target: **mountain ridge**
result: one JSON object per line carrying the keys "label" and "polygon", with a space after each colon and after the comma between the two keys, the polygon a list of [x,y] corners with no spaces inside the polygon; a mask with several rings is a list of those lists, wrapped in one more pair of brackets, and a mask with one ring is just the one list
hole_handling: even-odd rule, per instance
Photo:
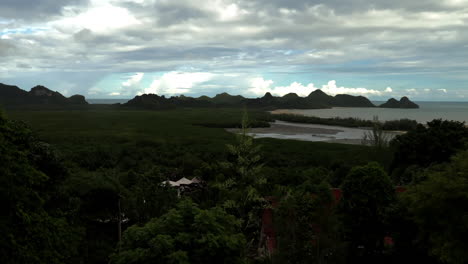
{"label": "mountain ridge", "polygon": [[53,91],[46,87],[41,85],[38,85],[34,87],[28,92],[16,86],[0,83],[0,104],[8,106],[13,105],[84,105],[88,104],[83,95],[74,95],[67,98],[57,91]]}
{"label": "mountain ridge", "polygon": [[335,96],[329,95],[319,89],[312,92],[307,97],[302,97],[294,93],[289,93],[283,96],[274,96],[268,92],[262,97],[254,98],[247,98],[240,95],[231,95],[225,92],[209,97],[204,95],[196,98],[183,96],[183,100],[180,99],[181,96],[173,96],[169,98],[153,94],[147,94],[136,96],[123,105],[129,107],[158,108],[167,108],[179,106],[211,106],[215,107],[228,106],[247,106],[257,108],[273,109],[284,108],[311,109],[315,109],[337,107],[376,107],[368,98],[361,96],[356,96],[345,94],[339,94]]}

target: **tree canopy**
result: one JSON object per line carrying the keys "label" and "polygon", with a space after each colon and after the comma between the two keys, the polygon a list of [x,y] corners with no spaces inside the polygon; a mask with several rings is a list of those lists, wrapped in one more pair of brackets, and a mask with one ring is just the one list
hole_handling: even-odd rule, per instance
{"label": "tree canopy", "polygon": [[430,246],[430,253],[438,257],[442,262],[455,264],[468,262],[468,239],[468,151],[464,151],[455,156],[450,163],[440,166],[434,167],[423,172],[425,175],[425,180],[418,184],[411,187],[405,195],[404,200],[407,205],[411,218],[415,221],[421,237],[426,238]]}
{"label": "tree canopy", "polygon": [[360,253],[366,256],[372,257],[383,248],[383,239],[386,235],[385,224],[385,220],[387,212],[390,206],[395,199],[395,191],[390,178],[380,165],[373,163],[369,163],[368,165],[355,167],[351,170],[342,183],[343,199],[341,203],[346,236],[346,240],[350,242],[350,251],[351,257],[355,257],[358,251],[364,251]]}
{"label": "tree canopy", "polygon": [[240,221],[233,216],[228,214],[222,209],[218,207],[207,209],[200,209],[196,204],[189,200],[183,200],[176,207],[160,217],[153,219],[143,226],[132,226],[125,231],[119,251],[111,256],[111,262],[116,264],[173,263],[242,263],[244,246],[246,242],[244,236],[240,231]]}
{"label": "tree canopy", "polygon": [[412,130],[405,134],[397,136],[392,140],[391,145],[395,149],[394,159],[391,168],[398,184],[408,184],[412,179],[406,179],[403,177],[406,169],[413,165],[420,167],[426,167],[435,164],[449,161],[451,156],[464,148],[468,141],[468,129],[463,122],[436,119],[427,123],[427,127],[419,124],[416,130]]}
{"label": "tree canopy", "polygon": [[77,254],[77,245],[80,241],[82,230],[78,227],[72,227],[63,213],[57,208],[50,209],[48,205],[58,198],[57,182],[65,176],[56,173],[63,172],[57,167],[56,160],[51,151],[47,151],[46,146],[37,140],[24,124],[7,120],[0,112],[0,199],[2,203],[2,213],[0,217],[0,244],[0,263],[62,263]]}

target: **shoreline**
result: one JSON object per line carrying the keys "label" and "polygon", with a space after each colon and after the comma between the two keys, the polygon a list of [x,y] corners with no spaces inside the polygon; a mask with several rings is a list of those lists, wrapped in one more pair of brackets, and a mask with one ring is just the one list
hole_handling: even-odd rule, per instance
{"label": "shoreline", "polygon": [[[270,128],[250,128],[248,134],[256,138],[266,138],[287,139],[304,141],[323,142],[334,143],[349,144],[366,145],[363,140],[365,134],[371,131],[369,128],[354,128],[302,123],[296,123],[281,121],[270,122]],[[405,132],[391,131],[385,131],[385,135],[390,139]],[[233,133],[239,133],[241,130],[237,128],[227,128],[226,131]]]}

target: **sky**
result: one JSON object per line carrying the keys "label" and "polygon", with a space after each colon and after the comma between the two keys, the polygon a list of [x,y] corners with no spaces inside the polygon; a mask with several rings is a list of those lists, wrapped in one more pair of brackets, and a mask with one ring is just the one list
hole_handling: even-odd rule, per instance
{"label": "sky", "polygon": [[26,90],[39,84],[67,95],[81,94],[89,98],[130,98],[145,93],[156,93],[160,95],[212,96],[222,92],[250,97],[261,97],[267,92],[280,96],[292,92],[304,97],[318,88],[332,95],[343,93],[365,96],[374,100],[385,100],[391,97],[409,96],[412,100],[427,101],[468,101],[468,0],[373,0],[320,1],[310,0],[118,0],[0,0],[0,82],[17,86]]}

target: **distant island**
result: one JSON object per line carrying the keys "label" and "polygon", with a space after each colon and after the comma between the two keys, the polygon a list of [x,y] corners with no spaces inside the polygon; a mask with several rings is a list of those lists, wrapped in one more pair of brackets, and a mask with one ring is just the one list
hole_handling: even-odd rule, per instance
{"label": "distant island", "polygon": [[60,93],[49,89],[43,86],[39,85],[34,87],[28,92],[19,88],[20,87],[0,83],[0,104],[5,106],[16,105],[84,105],[88,104],[84,96],[80,95],[74,95],[68,98],[64,96]]}
{"label": "distant island", "polygon": [[415,103],[410,100],[406,97],[402,97],[399,101],[393,98],[391,98],[385,103],[379,106],[379,107],[386,108],[419,108],[419,106]]}
{"label": "distant island", "polygon": [[[229,107],[246,106],[255,108],[274,109],[284,108],[285,109],[319,109],[337,107],[377,107],[368,98],[361,96],[356,96],[345,94],[339,94],[335,96],[329,95],[319,89],[312,92],[307,97],[301,97],[294,93],[290,93],[280,97],[273,96],[271,93],[266,93],[263,97],[257,98],[246,98],[240,95],[231,95],[227,93],[218,94],[214,97],[202,96],[196,98],[184,96],[173,96],[168,98],[154,94],[145,94],[137,96],[122,105],[128,107],[138,107],[154,109],[171,108],[179,106],[194,107]],[[384,108],[419,108],[416,104],[410,101],[406,96],[399,101],[391,99],[378,107]]]}
{"label": "distant island", "polygon": [[207,96],[203,96],[196,98],[184,96],[175,96],[168,98],[164,96],[160,96],[153,94],[146,94],[138,96],[122,105],[132,107],[159,108],[168,108],[178,106],[188,106],[192,107],[201,106],[231,107],[238,106],[245,106],[257,108],[275,109],[280,108],[315,109],[337,107],[376,107],[368,98],[361,96],[355,96],[343,94],[332,96],[328,95],[320,90],[315,90],[306,97],[301,97],[294,93],[290,93],[280,97],[273,96],[271,93],[266,93],[263,97],[257,98],[246,98],[240,95],[231,95],[227,93],[218,94],[211,98]]}
{"label": "distant island", "polygon": [[[130,107],[154,109],[163,109],[179,107],[235,107],[244,106],[269,110],[276,109],[319,109],[337,107],[377,107],[369,99],[363,96],[356,96],[345,94],[339,94],[335,96],[329,95],[319,89],[312,92],[307,97],[301,97],[294,93],[290,93],[283,96],[274,96],[268,92],[262,97],[256,98],[246,98],[240,95],[231,95],[227,93],[218,94],[214,97],[202,96],[194,98],[182,95],[169,97],[161,96],[154,94],[145,94],[137,96],[120,106],[125,107]],[[15,86],[0,83],[0,104],[5,106],[18,105],[84,105],[88,104],[84,96],[80,95],[74,95],[68,98],[57,92],[40,85],[34,87],[28,92]],[[418,108],[420,107],[406,97],[402,97],[399,102],[394,97],[378,107],[387,108]]]}

